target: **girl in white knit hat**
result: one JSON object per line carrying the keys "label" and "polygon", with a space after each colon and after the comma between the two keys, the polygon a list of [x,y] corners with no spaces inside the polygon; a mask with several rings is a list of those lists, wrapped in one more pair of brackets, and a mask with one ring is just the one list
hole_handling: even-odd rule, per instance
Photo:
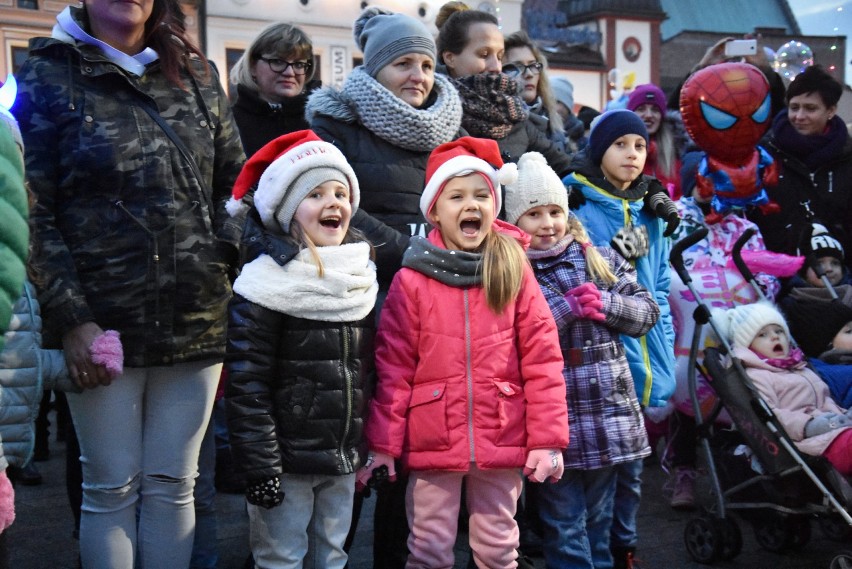
{"label": "girl in white knit hat", "polygon": [[350,526],[356,471],[364,462],[363,423],[374,377],[374,308],[378,286],[369,243],[348,225],[359,201],[359,183],[340,150],[308,131],[297,131],[269,142],[248,160],[236,182],[228,211],[240,210],[247,191],[256,184],[253,207],[248,215],[243,239],[250,257],[233,285],[235,295],[229,306],[226,407],[235,468],[246,477],[252,554],[258,567],[295,568],[305,567],[343,568],[348,559],[343,547]]}
{"label": "girl in white knit hat", "polygon": [[538,152],[521,155],[517,182],[506,186],[506,218],[531,235],[531,245],[527,253],[539,284],[556,321],[565,365],[562,372],[567,387],[567,405],[571,438],[565,454],[565,474],[558,483],[539,486],[535,494],[543,528],[542,546],[547,567],[613,567],[609,545],[616,481],[615,465],[650,455],[648,439],[620,334],[638,337],[648,332],[658,319],[660,311],[651,294],[638,283],[635,269],[610,247],[594,247],[579,220],[569,213],[566,189],[559,178]]}
{"label": "girl in white knit hat", "polygon": [[787,323],[779,311],[767,301],[726,309],[713,309],[713,321],[733,347],[733,355],[740,359],[754,385],[800,451],[806,454],[826,457],[840,473],[846,476],[852,475],[852,410],[843,409],[831,398],[829,388],[806,364],[802,351],[793,345]]}

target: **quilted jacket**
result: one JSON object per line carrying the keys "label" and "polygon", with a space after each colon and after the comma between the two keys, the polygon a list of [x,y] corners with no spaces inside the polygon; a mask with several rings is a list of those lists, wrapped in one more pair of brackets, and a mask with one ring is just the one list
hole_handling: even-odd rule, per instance
{"label": "quilted jacket", "polygon": [[[366,429],[370,449],[401,458],[405,468],[412,470],[434,469],[468,471],[471,462],[484,469],[523,467],[529,449],[566,447],[569,439],[561,354],[555,323],[530,267],[525,268],[520,295],[498,316],[488,307],[482,286],[452,287],[405,265],[394,279],[383,308],[376,341],[376,365],[379,378]],[[434,229],[427,237],[432,244],[444,248],[440,233]]]}

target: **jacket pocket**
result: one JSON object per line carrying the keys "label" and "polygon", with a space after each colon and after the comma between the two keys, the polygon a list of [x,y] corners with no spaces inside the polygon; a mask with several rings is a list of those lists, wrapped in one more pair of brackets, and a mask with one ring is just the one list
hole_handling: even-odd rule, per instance
{"label": "jacket pocket", "polygon": [[411,452],[445,450],[450,448],[447,417],[446,382],[415,386],[412,391],[406,424],[408,445]]}
{"label": "jacket pocket", "polygon": [[496,443],[499,446],[526,446],[526,434],[525,411],[526,403],[522,387],[516,384],[501,380],[493,379],[496,396],[499,425]]}

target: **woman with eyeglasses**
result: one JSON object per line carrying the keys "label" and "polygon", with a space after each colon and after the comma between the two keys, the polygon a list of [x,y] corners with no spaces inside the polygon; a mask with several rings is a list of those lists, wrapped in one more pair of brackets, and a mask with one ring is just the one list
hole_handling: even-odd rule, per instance
{"label": "woman with eyeglasses", "polygon": [[562,116],[559,111],[557,99],[550,83],[546,59],[539,49],[524,31],[518,31],[505,37],[505,49],[503,60],[502,72],[514,78],[519,84],[521,97],[530,109],[530,120],[535,123],[560,150],[565,151],[569,149]]}
{"label": "woman with eyeglasses", "polygon": [[517,162],[522,154],[533,151],[543,154],[551,167],[562,177],[570,173],[570,156],[551,142],[543,131],[531,120],[528,105],[519,93],[518,78],[502,72],[505,48],[505,43],[496,17],[486,12],[470,9],[461,2],[453,1],[442,5],[435,22],[439,30],[437,44],[439,60],[461,96],[464,112],[461,126],[472,136],[493,139],[498,143],[504,161]]}
{"label": "woman with eyeglasses", "polygon": [[420,211],[419,202],[423,190],[428,156],[435,147],[460,136],[462,109],[457,91],[446,77],[435,73],[436,51],[434,40],[426,26],[414,18],[375,7],[365,9],[354,25],[354,36],[364,55],[363,65],[354,69],[340,90],[325,88],[309,97],[306,113],[312,129],[322,138],[338,146],[354,169],[361,187],[360,210],[353,216],[353,224],[365,233],[376,248],[380,287],[385,292],[399,266],[410,236],[426,234],[428,226]]}
{"label": "woman with eyeglasses", "polygon": [[285,23],[274,23],[261,31],[231,70],[230,81],[237,86],[237,99],[233,107],[233,112],[247,156],[251,156],[261,147],[278,136],[309,128],[308,122],[303,118],[308,94],[319,87],[319,81],[314,81],[315,66],[311,39],[298,27]]}

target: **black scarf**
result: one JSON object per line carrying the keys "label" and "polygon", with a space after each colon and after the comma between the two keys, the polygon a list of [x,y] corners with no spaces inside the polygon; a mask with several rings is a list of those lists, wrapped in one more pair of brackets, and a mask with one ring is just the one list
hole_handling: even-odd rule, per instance
{"label": "black scarf", "polygon": [[797,157],[812,171],[828,163],[842,152],[848,136],[848,131],[842,119],[836,115],[828,122],[828,129],[825,133],[810,135],[803,135],[798,133],[789,121],[787,109],[777,115],[773,121],[772,129],[775,142],[779,148],[789,155]]}
{"label": "black scarf", "polygon": [[529,113],[523,100],[518,94],[518,86],[515,80],[503,73],[481,73],[452,80],[461,97],[463,108],[462,126],[471,136],[499,140],[505,138],[516,124],[527,119]]}

